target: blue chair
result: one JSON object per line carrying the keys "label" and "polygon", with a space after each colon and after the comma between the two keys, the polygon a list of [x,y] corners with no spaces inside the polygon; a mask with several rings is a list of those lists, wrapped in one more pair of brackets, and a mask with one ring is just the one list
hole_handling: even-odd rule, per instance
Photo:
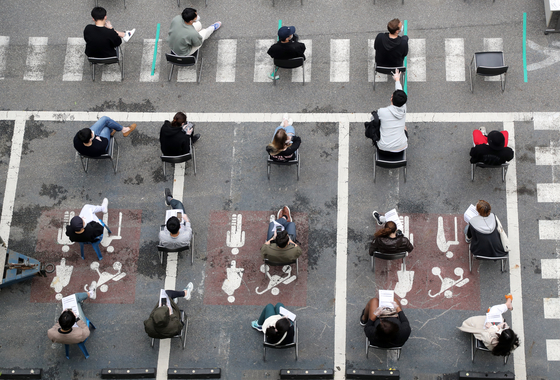
{"label": "blue chair", "polygon": [[[85,346],[85,342],[87,341],[87,337],[83,342],[78,343],[78,346],[84,355],[86,360],[87,359],[89,358],[89,354]],[[88,327],[89,328],[93,330],[97,328],[91,323],[89,319],[86,318],[86,323]],[[65,343],[65,350],[66,358],[70,360],[69,353],[69,345]]]}
{"label": "blue chair", "polygon": [[[99,260],[102,260],[102,255],[100,250],[99,245],[103,238],[103,234],[101,235],[100,235],[96,241],[92,242],[79,242],[81,251],[81,258],[85,260],[84,253],[84,245],[87,244],[91,244],[98,257]],[[110,235],[112,233],[110,229],[100,220],[100,224],[105,228],[106,228]]]}

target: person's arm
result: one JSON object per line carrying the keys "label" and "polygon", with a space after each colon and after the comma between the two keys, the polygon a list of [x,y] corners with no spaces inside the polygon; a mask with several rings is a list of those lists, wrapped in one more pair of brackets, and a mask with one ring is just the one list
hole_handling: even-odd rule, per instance
{"label": "person's arm", "polygon": [[369,253],[370,256],[373,256],[374,252],[378,250],[378,244],[377,239],[375,236],[370,244]]}
{"label": "person's arm", "polygon": [[401,90],[403,89],[401,84],[400,82],[401,72],[397,69],[396,69],[393,75],[393,79],[395,82],[395,90]]}
{"label": "person's arm", "polygon": [[301,143],[301,138],[298,136],[293,136],[292,141],[292,143],[287,149],[282,152],[281,153],[280,155],[284,156],[288,156],[294,153],[299,147]]}
{"label": "person's arm", "polygon": [[77,321],[77,325],[80,327],[82,334],[83,341],[89,337],[90,333],[90,331],[88,327],[87,326],[86,322],[80,319],[80,320]]}
{"label": "person's arm", "polygon": [[190,223],[190,221],[186,213],[184,212],[183,211],[182,218],[186,223]]}
{"label": "person's arm", "polygon": [[412,244],[408,238],[404,237],[403,238],[406,243],[406,250],[407,252],[411,252],[414,248]]}
{"label": "person's arm", "polygon": [[275,229],[274,227],[274,232],[272,237],[263,244],[268,245],[270,245],[271,241],[275,240],[275,239],[277,235],[276,227]]}

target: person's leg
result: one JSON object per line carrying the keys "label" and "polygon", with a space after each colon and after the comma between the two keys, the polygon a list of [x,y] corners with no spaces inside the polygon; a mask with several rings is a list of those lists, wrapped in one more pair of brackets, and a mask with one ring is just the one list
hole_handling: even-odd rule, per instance
{"label": "person's leg", "polygon": [[[364,317],[368,319],[374,320],[377,318],[374,313],[376,311],[379,306],[379,299],[377,298],[372,298],[367,304],[365,308]],[[366,323],[368,321],[366,320],[362,322]]]}
{"label": "person's leg", "polygon": [[296,240],[296,227],[295,223],[291,222],[287,222],[285,226],[285,228],[288,234],[292,240],[293,241],[295,242]]}
{"label": "person's leg", "polygon": [[503,130],[503,131],[500,132],[503,134],[503,135],[505,139],[504,147],[507,147],[509,136],[509,135],[508,131]]}
{"label": "person's leg", "polygon": [[181,298],[185,296],[185,291],[167,290],[166,291],[167,296],[171,299],[180,298]]}
{"label": "person's leg", "polygon": [[276,314],[280,314],[280,307],[286,308],[285,307],[282,303],[277,303],[275,306],[275,312]]}
{"label": "person's leg", "polygon": [[83,302],[88,298],[88,294],[85,292],[81,292],[83,293],[75,293],[76,298],[77,302],[77,306],[79,313],[79,317],[85,322],[87,318],[86,318],[84,312],[83,314],[82,306]]}
{"label": "person's leg", "polygon": [[262,326],[264,322],[267,318],[271,316],[276,315],[274,306],[272,304],[268,304],[262,311],[257,323],[258,323],[259,326]]}
{"label": "person's leg", "polygon": [[[190,55],[194,54],[197,50],[201,48],[205,40],[207,40],[212,34],[215,30],[214,26],[212,25],[208,27],[203,29],[197,30],[201,36],[202,36],[203,40],[200,46],[196,47],[193,47],[190,53],[188,54]],[[195,24],[200,24],[200,22],[196,22],[192,24],[194,25],[196,30],[196,28]]]}
{"label": "person's leg", "polygon": [[275,226],[274,222],[270,222],[269,225],[267,233],[267,241],[271,239],[272,238],[274,234],[274,230]]}
{"label": "person's leg", "polygon": [[110,135],[112,130],[121,131],[124,127],[113,120],[106,116],[103,116],[90,128],[96,135],[110,139]]}
{"label": "person's leg", "polygon": [[101,223],[99,219],[96,214],[96,213],[104,211],[103,210],[102,206],[86,204],[87,205],[84,205],[79,215],[81,217],[85,219],[87,224],[91,221],[96,221],[101,224]]}
{"label": "person's leg", "polygon": [[484,135],[479,129],[473,131],[473,143],[476,145],[487,144],[487,136]]}
{"label": "person's leg", "polygon": [[172,199],[170,202],[170,207],[171,205],[172,209],[182,209],[184,214],[185,213],[186,213],[185,209],[182,203],[182,202],[179,201],[175,199]]}

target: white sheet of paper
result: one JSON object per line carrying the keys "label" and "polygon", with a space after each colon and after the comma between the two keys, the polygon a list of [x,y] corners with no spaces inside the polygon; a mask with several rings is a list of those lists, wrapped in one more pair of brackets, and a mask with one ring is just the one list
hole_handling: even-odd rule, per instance
{"label": "white sheet of paper", "polygon": [[500,323],[504,320],[503,319],[501,314],[492,314],[488,313],[487,312],[485,324],[487,322],[496,323]]}
{"label": "white sheet of paper", "polygon": [[169,306],[170,306],[169,298],[165,290],[166,289],[161,289],[160,292],[159,307],[163,306],[162,305],[161,299],[164,298],[166,299],[166,305]]}
{"label": "white sheet of paper", "polygon": [[381,290],[380,288],[379,293],[379,306],[382,307],[389,307],[393,308],[394,306],[392,302],[394,301],[394,291],[390,290]]}
{"label": "white sheet of paper", "polygon": [[470,219],[471,219],[476,216],[479,215],[478,211],[476,210],[476,206],[472,204],[471,204],[464,214],[464,218],[465,222],[469,223]]}
{"label": "white sheet of paper", "polygon": [[280,314],[287,317],[291,320],[294,321],[296,317],[296,315],[290,311],[283,307],[280,307],[279,312],[280,310]]}
{"label": "white sheet of paper", "polygon": [[401,221],[396,210],[397,209],[393,209],[389,211],[385,214],[386,223],[388,221],[393,221],[396,225],[398,230],[404,231],[403,230],[403,226]]}
{"label": "white sheet of paper", "polygon": [[166,213],[165,221],[164,225],[167,221],[167,220],[173,216],[177,217],[181,220],[179,221],[182,222],[182,216],[180,217],[178,216],[180,212],[181,216],[183,212],[183,210],[181,209],[173,209],[171,210],[167,210]]}
{"label": "white sheet of paper", "polygon": [[[62,298],[62,305],[63,311],[64,311],[68,309],[72,309],[72,310],[77,317],[79,317],[80,316],[79,311],[77,305],[77,300],[75,294],[72,294],[72,295]],[[73,326],[73,327],[77,327],[77,323],[76,322]]]}

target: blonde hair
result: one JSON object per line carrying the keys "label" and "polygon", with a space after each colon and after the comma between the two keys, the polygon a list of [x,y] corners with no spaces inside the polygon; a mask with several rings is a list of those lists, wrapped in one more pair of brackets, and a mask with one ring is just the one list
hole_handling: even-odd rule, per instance
{"label": "blonde hair", "polygon": [[270,155],[276,155],[285,149],[288,137],[285,130],[281,128],[276,133],[272,141],[269,145],[267,146],[271,148],[270,151]]}

